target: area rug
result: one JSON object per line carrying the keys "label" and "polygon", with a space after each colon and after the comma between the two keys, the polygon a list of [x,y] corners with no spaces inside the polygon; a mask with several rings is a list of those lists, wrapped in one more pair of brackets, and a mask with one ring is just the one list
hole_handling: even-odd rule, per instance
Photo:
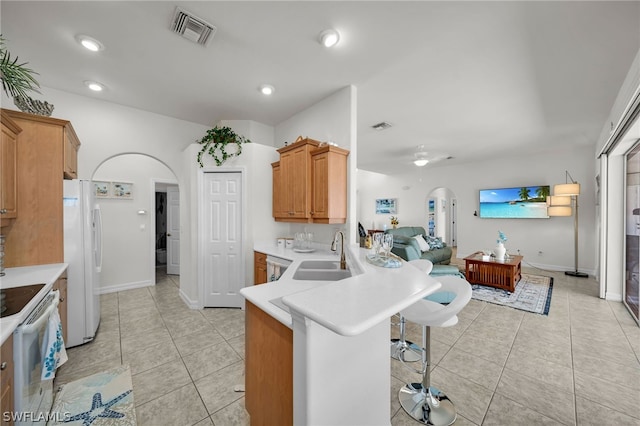
{"label": "area rug", "polygon": [[548,315],[552,295],[553,285],[553,277],[529,274],[522,274],[521,279],[517,284],[513,293],[491,287],[479,285],[472,285],[472,298],[483,301],[543,315]]}
{"label": "area rug", "polygon": [[121,366],[68,383],[62,386],[57,395],[53,406],[51,418],[56,422],[49,422],[48,425],[57,425],[108,426],[125,426],[136,425],[135,409],[133,395],[131,373],[128,365]]}

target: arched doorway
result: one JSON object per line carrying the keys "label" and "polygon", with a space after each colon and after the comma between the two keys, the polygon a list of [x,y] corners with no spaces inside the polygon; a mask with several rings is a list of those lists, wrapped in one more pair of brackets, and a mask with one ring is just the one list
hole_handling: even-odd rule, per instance
{"label": "arched doorway", "polygon": [[427,197],[426,204],[426,226],[425,228],[430,236],[439,237],[451,247],[457,247],[457,213],[456,196],[449,188],[439,187],[431,191]]}
{"label": "arched doorway", "polygon": [[[102,211],[103,221],[103,265],[101,275],[102,292],[109,292],[154,285],[156,278],[156,250],[158,239],[156,232],[156,184],[169,184],[177,186],[177,178],[171,169],[158,159],[144,154],[126,153],[109,158],[99,165],[92,176],[92,181],[107,183],[111,191],[107,196],[95,199]],[[114,192],[114,188],[124,188],[131,191],[126,197],[121,193]]]}

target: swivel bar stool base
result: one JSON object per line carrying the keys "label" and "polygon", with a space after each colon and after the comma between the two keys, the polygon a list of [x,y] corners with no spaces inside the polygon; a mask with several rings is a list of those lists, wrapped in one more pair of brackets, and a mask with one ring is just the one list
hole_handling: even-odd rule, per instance
{"label": "swivel bar stool base", "polygon": [[411,417],[420,422],[427,425],[452,425],[458,417],[454,406],[447,396],[434,387],[430,387],[427,393],[421,383],[411,383],[402,387],[399,394],[399,399],[403,408]]}
{"label": "swivel bar stool base", "polygon": [[[397,339],[391,339],[390,356],[394,359],[406,362],[416,362],[422,358],[421,351],[422,349],[414,343],[405,339],[406,331],[406,319],[400,313],[399,333],[401,338]],[[407,262],[411,265],[423,271],[427,275],[431,272],[433,265],[431,261],[424,259],[418,259]]]}
{"label": "swivel bar stool base", "polygon": [[422,338],[423,342],[422,355],[422,383],[409,383],[401,388],[398,395],[401,406],[412,418],[426,425],[441,426],[447,426],[453,424],[457,418],[456,409],[450,399],[442,392],[431,385],[431,326],[449,327],[458,323],[457,313],[470,301],[472,292],[470,284],[465,280],[455,276],[444,276],[439,278],[441,285],[440,291],[447,296],[447,301],[438,303],[428,299],[434,295],[418,301],[399,313],[408,320],[422,326]]}
{"label": "swivel bar stool base", "polygon": [[420,348],[412,342],[405,340],[405,329],[406,319],[400,314],[400,322],[399,326],[400,334],[400,339],[391,339],[390,352],[391,357],[397,360],[402,360],[406,362],[415,362],[421,359],[421,348]]}

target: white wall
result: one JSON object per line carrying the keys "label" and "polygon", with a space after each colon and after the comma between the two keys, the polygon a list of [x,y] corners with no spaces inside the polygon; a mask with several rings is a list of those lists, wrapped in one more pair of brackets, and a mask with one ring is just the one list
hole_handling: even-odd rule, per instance
{"label": "white wall", "polygon": [[573,217],[557,217],[546,219],[482,219],[473,215],[479,208],[479,189],[539,185],[551,185],[565,183],[565,169],[581,184],[579,219],[579,270],[594,274],[596,249],[594,152],[590,148],[575,152],[558,152],[553,155],[529,156],[525,158],[503,158],[493,161],[472,163],[455,166],[440,165],[436,167],[415,168],[408,174],[400,176],[387,176],[365,171],[358,171],[358,218],[367,229],[374,220],[378,228],[382,222],[389,224],[387,215],[375,215],[375,198],[398,198],[400,226],[426,226],[426,202],[433,189],[443,187],[450,189],[457,200],[457,227],[458,257],[464,257],[478,250],[495,247],[499,229],[504,232],[508,239],[506,246],[510,253],[516,254],[519,249],[526,263],[547,269],[562,270],[574,269],[574,236]]}
{"label": "white wall", "polygon": [[[97,199],[102,211],[103,221],[103,263],[101,275],[101,292],[110,292],[150,285],[154,284],[154,275],[155,251],[152,242],[155,238],[155,224],[152,220],[155,203],[155,191],[151,180],[176,181],[176,177],[166,166],[155,159],[141,154],[125,154],[110,159],[101,165],[94,175],[94,180],[105,181],[121,181],[133,183],[133,199]],[[144,210],[146,214],[138,214],[138,210]]]}
{"label": "white wall", "polygon": [[221,126],[226,126],[231,128],[239,135],[243,136],[251,141],[251,143],[256,143],[271,146],[275,146],[274,137],[274,127],[265,124],[250,120],[222,120],[216,125]]}
{"label": "white wall", "polygon": [[345,235],[352,244],[356,241],[357,225],[355,213],[356,202],[355,198],[356,186],[355,174],[357,158],[355,124],[356,126],[356,88],[352,86],[347,86],[287,120],[277,125],[275,129],[275,139],[277,147],[281,147],[284,141],[293,142],[299,135],[323,142],[331,141],[350,151],[348,159],[348,217],[346,225],[298,224],[290,224],[286,235],[291,236],[305,228],[314,233],[315,241],[326,244],[331,243],[335,230],[340,229],[345,231]]}
{"label": "white wall", "polygon": [[[134,153],[146,154],[157,159],[166,165],[176,176],[181,191],[181,228],[185,228],[192,217],[187,200],[191,186],[189,170],[196,163],[195,156],[186,158],[183,151],[186,147],[203,137],[209,127],[107,102],[94,98],[80,96],[48,88],[42,87],[38,98],[53,103],[55,108],[51,117],[70,120],[82,144],[78,154],[78,177],[82,179],[92,179],[94,173],[101,164],[111,158],[121,154]],[[181,268],[181,286],[192,281],[191,271],[195,270],[196,259],[191,257],[192,242],[188,233],[183,233],[181,240],[181,263],[187,266]],[[121,284],[152,279],[151,271],[145,279],[139,276],[120,277]],[[123,271],[135,270],[134,261],[130,259],[120,266]],[[5,108],[17,109],[2,92],[2,103]],[[121,179],[128,180],[125,172],[120,174]]]}
{"label": "white wall", "polygon": [[183,156],[191,169],[187,199],[191,214],[187,228],[189,236],[190,246],[185,248],[193,253],[191,265],[180,264],[182,268],[189,267],[194,279],[187,281],[181,279],[181,295],[191,307],[201,307],[202,266],[193,260],[201,258],[199,242],[201,219],[198,214],[202,206],[200,180],[205,172],[243,171],[246,184],[244,191],[243,234],[244,276],[245,285],[252,285],[254,281],[253,272],[253,246],[255,241],[274,240],[286,230],[287,225],[275,222],[272,216],[272,172],[271,163],[277,161],[279,156],[274,147],[252,140],[251,144],[243,145],[243,152],[241,156],[230,159],[221,166],[216,166],[214,160],[209,156],[203,156],[204,167],[200,168],[188,159],[195,158],[201,146],[193,143],[184,151]]}

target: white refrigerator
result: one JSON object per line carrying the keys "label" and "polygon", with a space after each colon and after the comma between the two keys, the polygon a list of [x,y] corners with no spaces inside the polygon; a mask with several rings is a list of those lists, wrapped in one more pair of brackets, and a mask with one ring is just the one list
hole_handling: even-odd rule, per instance
{"label": "white refrigerator", "polygon": [[67,271],[67,321],[68,325],[66,347],[78,346],[93,340],[100,321],[100,274],[102,263],[102,222],[100,208],[95,202],[93,194],[93,183],[88,180],[64,180],[63,196],[64,220],[64,261],[69,264]]}

